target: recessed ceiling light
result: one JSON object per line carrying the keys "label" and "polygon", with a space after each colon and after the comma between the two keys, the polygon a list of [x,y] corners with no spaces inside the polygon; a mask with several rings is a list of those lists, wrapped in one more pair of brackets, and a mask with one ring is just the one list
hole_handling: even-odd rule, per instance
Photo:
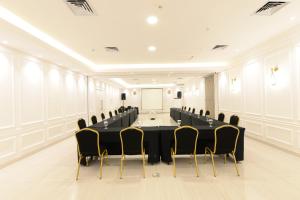
{"label": "recessed ceiling light", "polygon": [[156,47],[154,46],[149,46],[148,49],[148,51],[153,52],[157,51],[156,50]]}
{"label": "recessed ceiling light", "polygon": [[8,44],[8,41],[5,40],[1,42],[4,44]]}
{"label": "recessed ceiling light", "polygon": [[290,21],[294,21],[296,18],[297,17],[294,16],[290,17]]}
{"label": "recessed ceiling light", "polygon": [[147,17],[147,20],[146,20],[148,24],[152,25],[157,24],[158,20],[159,19],[155,16],[151,16]]}

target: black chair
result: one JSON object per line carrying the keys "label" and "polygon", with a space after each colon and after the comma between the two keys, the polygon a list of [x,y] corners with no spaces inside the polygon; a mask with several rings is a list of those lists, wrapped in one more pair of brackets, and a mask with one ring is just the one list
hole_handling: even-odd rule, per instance
{"label": "black chair", "polygon": [[143,130],[137,128],[129,127],[130,128],[126,128],[120,131],[121,146],[122,152],[121,160],[120,173],[120,178],[122,178],[123,172],[123,167],[124,169],[123,162],[126,160],[125,155],[140,155],[142,156],[143,168],[143,176],[145,179],[145,158],[144,139],[144,134]]}
{"label": "black chair", "polygon": [[198,130],[190,126],[183,126],[176,129],[175,128],[174,135],[174,142],[171,149],[171,153],[173,162],[173,174],[175,178],[176,176],[176,165],[175,158],[177,154],[188,154],[188,155],[192,154],[194,157],[196,171],[196,175],[198,178],[199,174],[197,160],[196,154],[197,150],[197,145],[198,137],[199,133]]}
{"label": "black chair", "polygon": [[139,114],[139,108],[137,107],[134,108],[137,110],[137,114]]}
{"label": "black chair", "polygon": [[118,114],[118,111],[117,110],[113,111],[115,112],[115,116],[119,115]]}
{"label": "black chair", "polygon": [[185,105],[184,110],[186,110],[186,106]]}
{"label": "black chair", "polygon": [[195,114],[195,108],[192,109],[192,114]]}
{"label": "black chair", "polygon": [[113,116],[113,115],[111,111],[109,111],[109,115],[111,119]]}
{"label": "black chair", "polygon": [[223,122],[224,122],[225,117],[224,113],[219,113],[218,117],[218,121]]}
{"label": "black chair", "polygon": [[101,157],[100,161],[99,176],[100,180],[102,177],[102,171],[103,159],[105,155],[107,158],[108,153],[105,147],[100,146],[100,142],[101,138],[99,133],[92,129],[86,128],[82,129],[76,133],[77,145],[78,155],[79,153],[78,166],[77,171],[76,180],[78,180],[80,168],[80,164],[82,159],[87,159],[87,157]]}
{"label": "black chair", "polygon": [[101,117],[103,121],[105,118],[105,117],[104,113],[101,113]]}
{"label": "black chair", "polygon": [[87,127],[86,124],[85,120],[81,118],[82,119],[79,119],[77,123],[78,123],[79,130],[80,129],[82,129]]}
{"label": "black chair", "polygon": [[188,109],[188,112],[192,111],[191,110],[190,106]]}
{"label": "black chair", "polygon": [[214,176],[216,177],[216,173],[214,161],[214,155],[220,155],[224,154],[224,163],[226,163],[226,158],[228,154],[231,155],[234,161],[237,174],[239,177],[239,173],[237,165],[236,157],[235,157],[237,142],[239,135],[240,132],[238,128],[234,126],[230,125],[224,125],[215,129],[214,134],[214,143],[209,144],[205,149],[205,159],[207,153],[210,153],[211,158],[212,162]]}
{"label": "black chair", "polygon": [[203,110],[201,109],[199,113],[201,117],[203,114]]}
{"label": "black chair", "polygon": [[183,105],[181,110],[184,110],[184,106]]}
{"label": "black chair", "polygon": [[123,112],[122,108],[119,108],[118,111],[119,113],[123,113]]}
{"label": "black chair", "polygon": [[239,117],[235,115],[233,115],[230,117],[230,121],[229,124],[231,125],[238,126],[239,122]]}
{"label": "black chair", "polygon": [[210,111],[208,109],[205,113],[205,116],[209,116],[210,115]]}
{"label": "black chair", "polygon": [[97,123],[97,118],[94,114],[91,118],[92,123],[93,125]]}

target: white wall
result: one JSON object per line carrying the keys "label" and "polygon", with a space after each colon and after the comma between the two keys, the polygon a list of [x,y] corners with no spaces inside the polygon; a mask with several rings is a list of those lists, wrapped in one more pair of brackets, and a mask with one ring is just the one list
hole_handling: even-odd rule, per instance
{"label": "white wall", "polygon": [[[170,88],[163,88],[163,108],[162,112],[169,112],[171,107],[181,107],[182,105],[183,100],[181,99],[175,99],[177,96],[177,91],[181,91],[183,90],[179,87],[174,87]],[[125,89],[122,91],[126,93],[126,97],[125,106],[135,106],[139,107],[140,110],[141,108],[141,89],[139,88],[137,89]],[[142,109],[141,112],[144,112]]]}
{"label": "white wall", "polygon": [[[226,115],[226,122],[231,114],[236,113],[241,117],[240,124],[246,128],[246,135],[272,144],[300,154],[300,69],[300,29],[298,27],[282,34],[246,53],[236,61],[233,68],[219,74],[219,84],[216,86],[219,91],[219,112],[224,112]],[[271,74],[271,68],[278,65],[279,69],[276,75],[276,84],[272,85]],[[231,83],[236,78],[236,84]]]}
{"label": "white wall", "polygon": [[104,79],[98,78],[89,78],[89,116],[96,115],[99,122],[101,119],[101,115],[102,111],[107,119],[109,116],[109,111],[113,111],[112,112],[114,116],[114,110],[116,110],[121,106],[121,102],[120,91],[119,86],[109,82]]}
{"label": "white wall", "polygon": [[185,83],[184,88],[184,106],[187,106],[187,110],[188,108],[189,107],[193,108],[197,109],[195,113],[199,113],[200,109],[206,110],[205,109],[205,79],[203,78],[194,78]]}
{"label": "white wall", "polygon": [[0,114],[0,165],[22,157],[27,154],[42,148],[54,142],[61,140],[66,137],[72,135],[77,128],[77,121],[79,117],[87,118],[86,101],[86,76],[52,65],[48,63],[9,49],[5,49],[1,47],[0,50]]}

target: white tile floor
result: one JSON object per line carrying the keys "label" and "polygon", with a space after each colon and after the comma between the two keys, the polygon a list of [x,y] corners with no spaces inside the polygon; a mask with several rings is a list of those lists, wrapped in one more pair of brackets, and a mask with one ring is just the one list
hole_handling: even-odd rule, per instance
{"label": "white tile floor", "polygon": [[[172,165],[160,164],[146,166],[146,179],[142,179],[142,166],[140,161],[134,160],[126,162],[124,178],[119,180],[119,159],[109,157],[108,164],[103,166],[103,180],[98,180],[98,162],[94,162],[88,167],[82,167],[79,180],[75,182],[76,164],[76,142],[74,136],[4,168],[0,170],[0,200],[16,199],[29,200],[74,200],[78,199],[97,200],[147,199],[164,200],[197,200],[201,199],[210,200],[216,199],[257,200],[267,199],[274,200],[300,200],[300,158],[246,137],[245,144],[245,160],[239,164],[241,176],[237,177],[232,161],[224,165],[221,158],[216,158],[217,178],[213,177],[211,165],[209,161],[205,163],[202,156],[198,157],[200,177],[196,178],[193,164],[189,158],[177,160],[177,178],[172,177]],[[160,173],[160,177],[152,177],[156,173]]]}

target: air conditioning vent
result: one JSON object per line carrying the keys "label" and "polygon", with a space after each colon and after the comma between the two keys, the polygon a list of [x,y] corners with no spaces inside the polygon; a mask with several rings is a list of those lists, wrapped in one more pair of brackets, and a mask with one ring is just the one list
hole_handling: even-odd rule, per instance
{"label": "air conditioning vent", "polygon": [[105,50],[108,52],[116,53],[120,51],[119,50],[118,47],[114,47],[108,46],[104,48],[106,49]]}
{"label": "air conditioning vent", "polygon": [[212,50],[223,50],[227,48],[229,46],[227,45],[217,45],[213,47]]}
{"label": "air conditioning vent", "polygon": [[88,2],[87,0],[64,0],[65,2],[74,14],[74,15],[79,16],[88,16],[95,15],[95,11],[94,10]]}
{"label": "air conditioning vent", "polygon": [[282,1],[270,1],[266,3],[255,12],[255,14],[260,15],[265,15],[269,16],[272,15],[288,4],[290,2]]}

